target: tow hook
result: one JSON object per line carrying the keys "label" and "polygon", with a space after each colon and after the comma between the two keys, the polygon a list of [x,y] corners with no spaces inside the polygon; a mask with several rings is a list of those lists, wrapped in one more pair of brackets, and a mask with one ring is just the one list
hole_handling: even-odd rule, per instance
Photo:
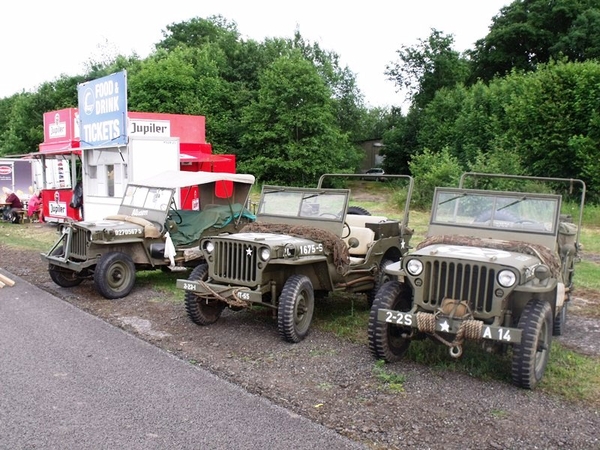
{"label": "tow hook", "polygon": [[451,346],[449,352],[450,352],[450,356],[454,358],[459,358],[462,354],[463,352],[462,345]]}

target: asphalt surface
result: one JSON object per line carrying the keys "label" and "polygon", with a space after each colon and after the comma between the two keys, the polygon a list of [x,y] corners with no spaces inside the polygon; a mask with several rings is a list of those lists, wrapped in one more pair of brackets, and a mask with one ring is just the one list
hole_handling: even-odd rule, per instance
{"label": "asphalt surface", "polygon": [[0,268],[0,272],[15,281],[15,286],[0,288],[0,449],[241,449],[351,449],[363,447],[331,431],[214,376],[208,372],[191,365],[43,291]]}

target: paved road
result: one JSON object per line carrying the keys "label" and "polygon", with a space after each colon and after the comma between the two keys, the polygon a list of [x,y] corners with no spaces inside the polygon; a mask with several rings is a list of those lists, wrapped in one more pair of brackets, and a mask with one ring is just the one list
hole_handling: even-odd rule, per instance
{"label": "paved road", "polygon": [[16,280],[15,286],[0,288],[0,449],[241,449],[352,449],[361,447],[337,434],[224,381],[98,319],[0,269],[0,273]]}

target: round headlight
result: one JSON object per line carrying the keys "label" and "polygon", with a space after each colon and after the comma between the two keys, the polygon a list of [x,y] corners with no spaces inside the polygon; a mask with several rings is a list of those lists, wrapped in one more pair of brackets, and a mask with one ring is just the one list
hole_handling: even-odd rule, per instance
{"label": "round headlight", "polygon": [[260,249],[260,256],[261,260],[265,261],[265,262],[270,258],[271,254],[270,248],[266,247],[264,247]]}
{"label": "round headlight", "polygon": [[214,250],[214,245],[211,241],[207,241],[204,245],[204,249],[207,253],[211,254]]}
{"label": "round headlight", "polygon": [[498,282],[501,286],[505,288],[509,288],[513,286],[516,282],[516,276],[513,271],[507,270],[503,270],[501,271],[500,271],[497,278],[498,278]]}
{"label": "round headlight", "polygon": [[423,264],[420,260],[416,259],[412,259],[407,262],[406,267],[406,269],[410,275],[416,276],[420,275],[423,270]]}

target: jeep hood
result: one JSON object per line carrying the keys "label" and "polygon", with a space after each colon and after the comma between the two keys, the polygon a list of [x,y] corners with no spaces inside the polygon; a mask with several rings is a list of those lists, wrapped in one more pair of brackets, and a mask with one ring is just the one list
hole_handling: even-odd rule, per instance
{"label": "jeep hood", "polygon": [[413,256],[417,256],[432,257],[440,259],[449,259],[500,265],[510,266],[520,271],[541,263],[541,258],[533,254],[508,250],[499,248],[481,247],[446,244],[433,244],[422,248],[411,253],[408,257]]}
{"label": "jeep hood", "polygon": [[[103,234],[107,237],[110,235],[114,236],[135,237],[143,237],[147,234],[148,226],[119,220],[111,220],[105,219],[103,220],[79,222],[73,225],[77,228],[89,231],[94,235]],[[156,227],[149,225],[157,231]]]}
{"label": "jeep hood", "polygon": [[272,233],[255,233],[249,232],[247,233],[238,233],[233,235],[219,236],[215,238],[219,239],[251,242],[257,244],[262,244],[271,246],[296,245],[311,245],[316,243],[309,239],[282,234]]}

